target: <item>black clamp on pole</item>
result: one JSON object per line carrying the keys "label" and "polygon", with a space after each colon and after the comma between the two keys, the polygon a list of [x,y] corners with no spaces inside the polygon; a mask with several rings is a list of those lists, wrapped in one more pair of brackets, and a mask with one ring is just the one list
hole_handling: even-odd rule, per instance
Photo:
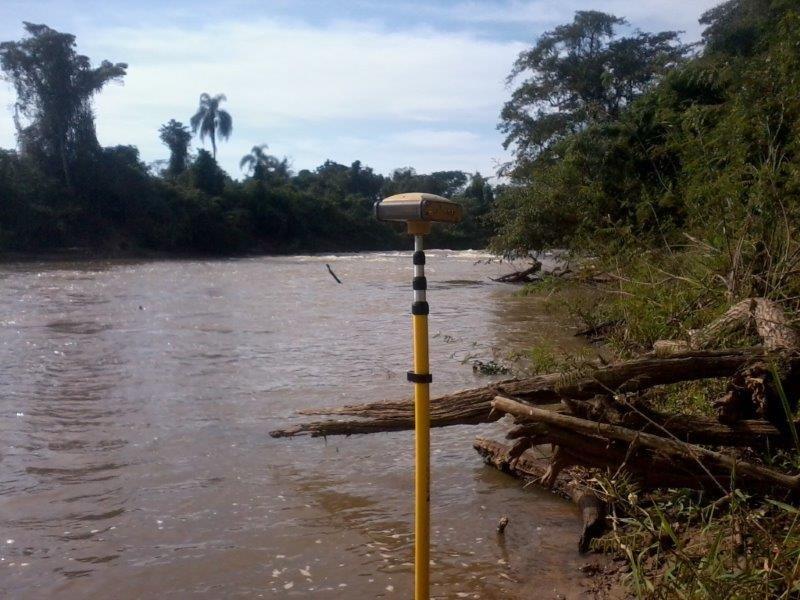
{"label": "black clamp on pole", "polygon": [[414,383],[432,383],[432,374],[418,374],[412,371],[407,371],[407,381]]}

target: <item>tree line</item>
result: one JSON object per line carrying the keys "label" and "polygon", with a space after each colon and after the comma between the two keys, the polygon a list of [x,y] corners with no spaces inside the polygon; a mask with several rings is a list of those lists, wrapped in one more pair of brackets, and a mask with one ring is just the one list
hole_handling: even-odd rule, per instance
{"label": "tree line", "polygon": [[[217,144],[233,135],[233,116],[223,108],[226,96],[203,93],[188,126],[173,118],[156,132],[168,150],[170,159],[148,166],[142,161],[137,148],[131,145],[101,146],[96,135],[92,100],[107,84],[124,80],[129,65],[105,60],[94,67],[89,58],[78,53],[75,37],[44,25],[25,23],[25,38],[0,44],[0,68],[16,93],[13,116],[18,142],[17,149],[0,150],[0,251],[44,251],[75,247],[111,252],[140,251],[206,253],[329,251],[404,248],[408,243],[400,227],[375,221],[372,204],[385,196],[408,191],[423,191],[454,198],[467,205],[467,219],[457,226],[437,229],[431,243],[456,248],[485,247],[490,232],[484,219],[494,201],[494,192],[486,177],[461,171],[445,171],[422,174],[404,167],[385,177],[358,161],[346,166],[329,160],[313,170],[292,171],[288,160],[267,154],[267,144],[256,145],[239,163],[246,176],[241,182],[230,177],[216,162]],[[210,140],[212,151],[190,149],[194,136]]]}
{"label": "tree line", "polygon": [[792,0],[728,0],[699,17],[704,28],[700,45],[682,45],[676,32],[644,33],[637,31],[623,36],[625,20],[599,12],[579,12],[572,22],[544,34],[533,47],[520,55],[508,79],[517,87],[502,112],[500,127],[515,158],[504,168],[512,183],[500,194],[491,216],[497,229],[491,245],[504,254],[521,254],[558,246],[601,257],[619,257],[646,252],[675,253],[690,247],[704,255],[705,268],[753,287],[742,293],[791,295],[799,292],[800,249],[796,234],[800,219],[800,28],[800,6]]}
{"label": "tree line", "polygon": [[[154,170],[143,164],[135,146],[100,147],[95,134],[92,99],[107,83],[124,79],[128,64],[104,61],[97,67],[77,52],[74,36],[27,23],[25,39],[0,44],[0,67],[18,94],[13,113],[19,148],[0,152],[0,249],[33,250],[73,246],[194,252],[277,252],[397,248],[406,242],[398,228],[373,220],[372,202],[403,191],[425,191],[455,198],[468,206],[463,224],[436,230],[434,243],[454,247],[489,247],[508,256],[557,247],[607,256],[632,248],[671,251],[693,239],[750,266],[795,256],[794,232],[798,223],[800,88],[794,73],[800,72],[800,13],[794,0],[728,0],[699,17],[704,28],[701,43],[688,46],[676,31],[644,32],[631,28],[625,19],[597,11],[577,11],[573,20],[542,34],[513,64],[507,81],[514,91],[501,110],[499,127],[514,158],[501,168],[504,184],[492,187],[482,175],[453,171],[420,174],[407,167],[384,177],[358,161],[348,165],[328,161],[313,170],[293,172],[287,159],[270,155],[266,144],[257,145],[239,162],[246,179],[235,182],[215,161],[217,144],[231,137],[234,120],[224,107],[225,95],[203,94],[188,126],[173,118],[158,130],[170,157]],[[190,148],[195,135],[210,140],[212,151]]]}

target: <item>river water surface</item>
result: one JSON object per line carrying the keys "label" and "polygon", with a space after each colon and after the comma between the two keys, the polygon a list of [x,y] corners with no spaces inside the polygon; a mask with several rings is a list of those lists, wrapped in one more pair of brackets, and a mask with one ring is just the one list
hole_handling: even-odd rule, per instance
{"label": "river water surface", "polygon": [[[377,253],[328,256],[261,257],[235,260],[27,262],[0,264],[0,597],[117,598],[410,598],[412,589],[413,438],[410,432],[323,439],[270,439],[268,431],[296,422],[296,409],[409,396],[405,374],[410,364],[411,253]],[[432,593],[438,598],[570,598],[578,594],[582,560],[575,550],[579,527],[574,507],[542,491],[521,489],[516,482],[483,465],[470,445],[476,434],[501,436],[506,424],[433,430],[432,520]],[[493,283],[488,278],[509,271],[508,265],[474,264],[485,254],[439,250],[427,252],[434,395],[487,383],[467,363],[534,344],[539,338],[572,345],[571,333],[551,321],[539,299],[514,297],[512,287]],[[495,526],[502,515],[512,516],[504,540],[496,537]],[[337,285],[324,268],[328,262],[344,283]]]}

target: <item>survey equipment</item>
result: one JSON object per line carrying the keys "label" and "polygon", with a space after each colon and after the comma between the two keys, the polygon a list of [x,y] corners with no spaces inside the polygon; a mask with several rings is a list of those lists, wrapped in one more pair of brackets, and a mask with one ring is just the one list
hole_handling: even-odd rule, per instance
{"label": "survey equipment", "polygon": [[432,222],[456,223],[461,220],[463,211],[458,203],[436,195],[424,193],[404,193],[389,197],[375,204],[376,217],[382,221],[398,221],[407,223],[407,233],[414,236],[413,263],[414,267],[412,316],[413,346],[413,370],[407,373],[408,380],[414,384],[415,434],[415,600],[429,600],[430,493],[430,385],[432,377],[429,371],[428,323],[429,306],[426,297],[427,283],[424,268],[426,260],[423,248],[423,237],[431,231]]}

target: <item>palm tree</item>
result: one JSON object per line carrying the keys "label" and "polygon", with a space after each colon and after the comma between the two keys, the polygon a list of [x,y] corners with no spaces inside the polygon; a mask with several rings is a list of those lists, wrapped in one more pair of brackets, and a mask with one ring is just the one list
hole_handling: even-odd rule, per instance
{"label": "palm tree", "polygon": [[258,179],[263,177],[257,177],[264,173],[271,157],[264,152],[264,149],[268,148],[268,144],[261,144],[253,147],[250,153],[242,157],[240,164],[240,169],[248,172],[252,172],[254,177]]}
{"label": "palm tree", "polygon": [[223,93],[213,97],[206,93],[200,95],[198,111],[192,116],[190,121],[193,133],[197,133],[199,128],[199,134],[202,142],[207,134],[211,138],[213,157],[216,158],[216,137],[218,134],[221,139],[228,139],[232,131],[232,118],[228,112],[219,108],[220,102],[228,100]]}
{"label": "palm tree", "polygon": [[276,157],[265,153],[264,149],[268,148],[268,144],[262,144],[253,147],[250,153],[242,157],[240,164],[241,169],[252,173],[252,177],[256,180],[264,182],[268,177],[274,181],[286,181],[291,175],[287,158],[280,160]]}

